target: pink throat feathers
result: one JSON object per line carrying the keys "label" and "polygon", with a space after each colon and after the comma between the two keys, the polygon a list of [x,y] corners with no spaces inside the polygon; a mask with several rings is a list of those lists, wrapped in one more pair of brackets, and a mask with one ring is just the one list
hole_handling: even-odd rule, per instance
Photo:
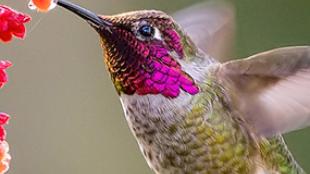
{"label": "pink throat feathers", "polygon": [[[182,67],[177,59],[184,59],[184,51],[181,37],[175,29],[170,27],[171,28],[164,28],[161,32],[163,40],[147,40],[143,41],[136,38],[134,34],[125,29],[119,28],[114,29],[109,36],[106,35],[102,36],[103,44],[106,51],[105,60],[109,70],[116,89],[119,93],[144,95],[151,94],[161,94],[166,97],[170,98],[174,98],[178,96],[182,90],[187,93],[194,95],[198,93],[199,89],[193,78],[183,71]],[[175,54],[171,54],[173,51]]]}

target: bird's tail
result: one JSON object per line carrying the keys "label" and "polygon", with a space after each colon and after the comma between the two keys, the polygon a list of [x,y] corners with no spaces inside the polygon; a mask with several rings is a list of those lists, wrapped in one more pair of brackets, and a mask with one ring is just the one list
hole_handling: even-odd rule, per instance
{"label": "bird's tail", "polygon": [[273,171],[276,171],[276,173],[285,174],[306,174],[306,173],[298,164],[291,153],[288,149],[284,140],[282,136],[275,136],[275,137],[267,139],[262,140],[260,144],[260,148],[261,156],[263,160],[269,169]]}

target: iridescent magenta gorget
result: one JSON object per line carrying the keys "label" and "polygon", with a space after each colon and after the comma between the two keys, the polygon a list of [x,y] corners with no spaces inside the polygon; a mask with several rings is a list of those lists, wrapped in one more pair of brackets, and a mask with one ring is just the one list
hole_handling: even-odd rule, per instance
{"label": "iridescent magenta gorget", "polygon": [[113,16],[101,16],[106,20],[111,22],[113,26],[108,28],[109,32],[105,31],[99,32],[102,36],[102,45],[106,50],[105,60],[116,88],[119,93],[132,94],[136,93],[140,95],[153,94],[161,94],[166,97],[173,98],[177,97],[182,90],[193,95],[198,93],[199,89],[193,78],[183,71],[182,67],[178,61],[185,58],[184,46],[188,40],[178,34],[179,27],[175,25],[171,18],[157,11],[149,11],[147,16],[145,12],[141,12],[143,16],[138,13],[134,16],[129,14]]}

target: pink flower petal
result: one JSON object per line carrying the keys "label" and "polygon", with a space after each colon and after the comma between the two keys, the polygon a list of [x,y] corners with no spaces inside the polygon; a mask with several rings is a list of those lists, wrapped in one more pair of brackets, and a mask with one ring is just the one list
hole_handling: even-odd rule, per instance
{"label": "pink flower petal", "polygon": [[2,112],[0,112],[0,125],[4,125],[8,123],[8,121],[10,118],[11,117],[7,114]]}
{"label": "pink flower petal", "polygon": [[29,22],[31,19],[28,15],[18,12],[9,7],[2,5],[0,5],[0,40],[2,40],[4,42],[8,42],[12,40],[13,35],[17,37],[23,39],[25,35],[26,30],[25,29],[24,23]]}
{"label": "pink flower petal", "polygon": [[9,118],[10,118],[8,114],[1,112],[0,113],[0,142],[5,140],[6,136],[6,132],[3,126],[8,123]]}
{"label": "pink flower petal", "polygon": [[4,70],[12,65],[12,63],[10,61],[0,60],[0,88],[4,86],[4,84],[8,81],[8,77],[6,71]]}

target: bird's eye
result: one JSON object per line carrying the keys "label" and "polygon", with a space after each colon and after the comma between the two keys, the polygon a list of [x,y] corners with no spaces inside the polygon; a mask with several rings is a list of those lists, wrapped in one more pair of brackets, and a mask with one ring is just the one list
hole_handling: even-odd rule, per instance
{"label": "bird's eye", "polygon": [[138,31],[142,36],[146,37],[150,37],[154,36],[155,30],[152,26],[148,25],[145,25],[141,26],[138,30]]}

